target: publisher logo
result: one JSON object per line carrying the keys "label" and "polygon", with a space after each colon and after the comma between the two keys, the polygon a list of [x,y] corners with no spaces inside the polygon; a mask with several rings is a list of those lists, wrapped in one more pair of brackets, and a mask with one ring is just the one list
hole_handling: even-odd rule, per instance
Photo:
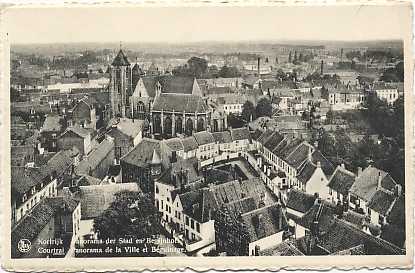
{"label": "publisher logo", "polygon": [[18,250],[23,253],[29,252],[31,248],[31,242],[27,239],[21,239],[18,243]]}

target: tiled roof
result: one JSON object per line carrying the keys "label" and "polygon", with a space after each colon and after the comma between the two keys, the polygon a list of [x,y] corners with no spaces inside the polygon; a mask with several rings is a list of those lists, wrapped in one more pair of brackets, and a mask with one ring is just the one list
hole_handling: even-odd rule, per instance
{"label": "tiled roof", "polygon": [[314,205],[315,201],[315,197],[302,191],[297,190],[292,188],[288,194],[286,207],[300,212],[305,213]]}
{"label": "tiled roof", "polygon": [[48,131],[46,132],[55,131],[60,131],[62,127],[60,123],[60,119],[62,119],[58,116],[52,115],[48,115],[45,119],[43,125],[41,129],[41,132]]}
{"label": "tiled roof", "polygon": [[365,224],[366,219],[366,215],[361,214],[351,210],[348,210],[348,211],[344,213],[342,219],[355,226],[361,229],[362,229]]}
{"label": "tiled roof", "polygon": [[132,165],[142,167],[147,167],[151,162],[154,150],[155,150],[160,153],[160,142],[156,140],[146,138],[142,138],[144,139],[138,144],[128,153],[123,157],[122,156],[121,161],[125,162]]}
{"label": "tiled roof", "polygon": [[159,81],[162,87],[162,93],[168,93],[187,94],[192,94],[194,82],[194,78],[188,77],[168,76],[164,76],[159,79]]}
{"label": "tiled roof", "polygon": [[164,142],[171,150],[175,151],[179,151],[184,150],[184,145],[183,147],[182,140],[179,138],[170,138],[172,139],[163,140],[163,144]]}
{"label": "tiled roof", "polygon": [[46,226],[52,219],[57,211],[63,208],[67,211],[71,212],[78,206],[79,202],[72,198],[54,197],[56,198],[47,198],[43,199],[40,203],[35,206],[32,211],[21,220],[13,229],[11,233],[11,252],[12,257],[21,257],[22,253],[18,251],[17,245],[21,239],[26,239],[32,242],[37,238],[39,234]]}
{"label": "tiled roof", "polygon": [[341,256],[346,255],[344,256],[357,255],[365,255],[365,249],[363,244],[360,245],[334,253],[333,253],[329,255],[337,256]]}
{"label": "tiled roof", "polygon": [[110,151],[114,151],[114,142],[107,139],[105,139],[86,157],[88,158],[83,159],[75,169],[75,171],[78,175],[83,174],[88,174],[90,170],[95,170],[100,163],[112,152]]}
{"label": "tiled roof", "polygon": [[125,118],[116,118],[109,122],[124,134],[130,137],[135,138],[142,130],[144,121],[140,120]]}
{"label": "tiled roof", "polygon": [[248,128],[244,127],[240,128],[231,129],[231,136],[233,141],[244,140],[251,140],[251,138],[250,133]]}
{"label": "tiled roof", "polygon": [[91,135],[91,130],[84,128],[83,128],[79,126],[75,126],[73,127],[68,127],[62,134],[63,137],[67,132],[72,132],[79,136],[79,137],[84,138],[90,135]]}
{"label": "tiled roof", "polygon": [[319,233],[325,233],[330,226],[333,220],[333,216],[335,215],[335,207],[333,204],[324,202],[325,201],[319,201],[321,202],[312,206],[311,209],[306,212],[299,220],[299,224],[307,229],[312,230],[313,222],[317,220],[319,227]]}
{"label": "tiled roof", "polygon": [[223,204],[221,209],[226,210],[229,216],[235,218],[233,219],[237,219],[240,215],[256,209],[258,208],[256,200],[251,196],[244,198],[224,204]]}
{"label": "tiled roof", "polygon": [[[284,138],[285,137],[276,131],[266,137],[266,135],[261,138],[260,140],[263,143],[264,147],[271,151],[273,151],[281,142]],[[265,132],[264,134],[266,134]]]}
{"label": "tiled roof", "polygon": [[279,244],[275,247],[262,250],[260,250],[259,255],[262,256],[304,256],[304,254],[293,244],[288,241],[286,241]]}
{"label": "tiled roof", "polygon": [[393,224],[404,226],[405,224],[405,195],[403,194],[401,194],[397,199],[392,208],[387,218],[388,221]]}
{"label": "tiled roof", "polygon": [[215,143],[215,140],[211,133],[206,131],[203,131],[195,133],[193,135],[195,139],[199,146],[207,144]]}
{"label": "tiled roof", "polygon": [[186,152],[194,150],[198,148],[198,145],[194,137],[187,137],[183,139],[182,138],[182,143],[184,148],[184,152]]}
{"label": "tiled roof", "polygon": [[309,154],[309,153],[314,151],[314,148],[310,145],[304,142],[297,146],[294,151],[291,152],[285,159],[287,163],[291,166],[296,169],[299,168],[302,163],[308,158]]}
{"label": "tiled roof", "polygon": [[389,174],[381,170],[371,166],[362,171],[362,173],[356,177],[355,182],[350,189],[350,193],[351,193],[366,201],[370,201],[373,196],[377,190],[378,179],[380,175],[382,189],[383,188],[390,191],[394,191],[394,189],[396,182],[391,178]]}
{"label": "tiled roof", "polygon": [[[180,184],[184,186],[201,180],[203,178],[199,175],[197,163],[198,165],[197,158],[193,158],[183,159],[179,158],[176,162],[171,163],[170,168],[166,170],[158,180],[162,183],[170,185],[175,185],[177,188]],[[171,176],[176,175],[176,181],[173,180]]]}
{"label": "tiled roof", "polygon": [[221,143],[219,144],[226,143],[231,143],[232,141],[231,135],[229,131],[225,131],[221,132],[216,132],[212,133],[213,136],[216,142]]}
{"label": "tiled roof", "polygon": [[41,183],[43,178],[42,174],[39,169],[32,168],[18,167],[12,166],[11,169],[11,183],[12,191],[16,193],[23,194],[30,190],[33,186],[37,186],[36,185]]}
{"label": "tiled roof", "polygon": [[208,112],[208,108],[202,97],[197,95],[179,94],[160,94],[158,97],[157,95],[153,104],[153,111],[158,111],[175,112],[182,113],[180,112],[191,113],[204,113]]}
{"label": "tiled roof", "polygon": [[287,222],[282,210],[281,206],[278,204],[274,204],[269,206],[268,206],[257,209],[241,215],[242,221],[244,223],[250,238],[249,237],[249,241],[252,242],[259,240],[277,233],[283,230],[287,227]]}
{"label": "tiled roof", "polygon": [[120,48],[120,50],[115,58],[112,63],[112,66],[130,66],[130,63],[127,58],[123,51]]}
{"label": "tiled roof", "polygon": [[72,151],[70,150],[61,150],[50,158],[45,165],[42,166],[41,169],[42,174],[44,177],[55,173],[57,176],[61,176],[68,168],[70,168],[74,161],[72,157]]}
{"label": "tiled roof", "polygon": [[396,198],[393,193],[386,192],[383,190],[378,190],[373,196],[367,205],[367,207],[377,212],[381,215],[386,216],[388,212],[391,208]]}
{"label": "tiled roof", "polygon": [[328,187],[339,193],[343,195],[348,195],[349,191],[355,180],[355,175],[351,172],[347,171],[344,167],[338,166],[333,174],[330,179],[328,185]]}
{"label": "tiled roof", "polygon": [[80,186],[71,190],[70,188],[63,188],[63,196],[69,196],[78,200],[81,202],[81,219],[91,219],[95,218],[103,213],[111,204],[115,199],[115,194],[122,191],[128,191],[141,192],[141,191],[137,183],[122,183],[118,184],[98,185]]}

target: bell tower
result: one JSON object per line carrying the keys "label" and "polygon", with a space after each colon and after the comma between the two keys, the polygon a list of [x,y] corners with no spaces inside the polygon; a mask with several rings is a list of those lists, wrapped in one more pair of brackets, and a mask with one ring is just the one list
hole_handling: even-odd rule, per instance
{"label": "bell tower", "polygon": [[131,94],[131,71],[130,64],[127,57],[124,53],[121,48],[120,49],[117,55],[114,59],[111,65],[110,96],[111,108],[112,112],[111,117],[125,117],[128,112],[127,108],[129,108],[129,98]]}

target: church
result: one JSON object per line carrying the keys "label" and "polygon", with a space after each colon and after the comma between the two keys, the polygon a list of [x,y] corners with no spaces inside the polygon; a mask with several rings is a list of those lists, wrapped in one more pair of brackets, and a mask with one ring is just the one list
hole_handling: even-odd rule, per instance
{"label": "church", "polygon": [[181,134],[189,136],[196,132],[207,130],[211,130],[211,124],[215,125],[219,122],[212,119],[211,112],[199,86],[196,78],[174,76],[170,74],[160,75],[147,75],[140,67],[138,63],[132,65],[121,48],[110,67],[111,76],[109,88],[112,117],[125,117],[146,120],[150,127],[150,133],[156,136],[169,137],[174,137]]}

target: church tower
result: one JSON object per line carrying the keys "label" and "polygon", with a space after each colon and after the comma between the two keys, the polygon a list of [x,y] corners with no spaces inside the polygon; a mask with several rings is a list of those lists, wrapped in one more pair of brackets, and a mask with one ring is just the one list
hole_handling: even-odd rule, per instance
{"label": "church tower", "polygon": [[112,114],[111,117],[126,117],[127,113],[129,113],[128,109],[129,107],[129,98],[131,94],[131,80],[132,78],[130,64],[126,56],[121,49],[120,49],[117,55],[113,61],[111,65],[110,98]]}

